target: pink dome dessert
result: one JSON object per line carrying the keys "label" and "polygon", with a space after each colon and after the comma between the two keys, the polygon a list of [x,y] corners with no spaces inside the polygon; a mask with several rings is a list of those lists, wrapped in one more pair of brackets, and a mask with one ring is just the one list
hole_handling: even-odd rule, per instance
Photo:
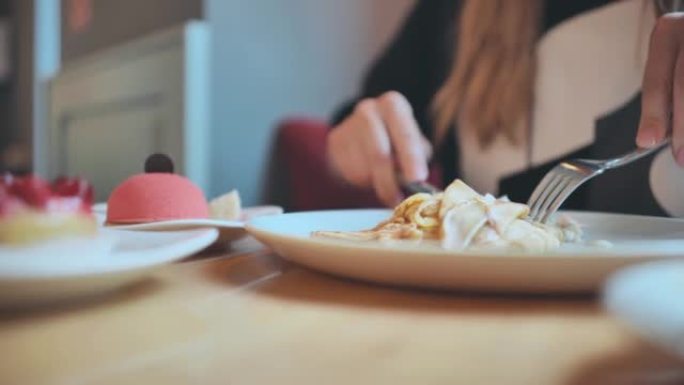
{"label": "pink dome dessert", "polygon": [[209,218],[209,210],[207,202],[202,191],[187,178],[172,173],[146,173],[132,176],[117,187],[112,193],[108,201],[107,216],[107,222],[111,224],[128,224],[180,219]]}

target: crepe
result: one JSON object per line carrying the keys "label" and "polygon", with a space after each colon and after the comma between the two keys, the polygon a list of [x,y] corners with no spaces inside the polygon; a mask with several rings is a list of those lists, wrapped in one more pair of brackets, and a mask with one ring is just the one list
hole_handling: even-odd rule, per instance
{"label": "crepe", "polygon": [[312,236],[361,241],[415,240],[438,240],[443,248],[451,250],[492,250],[542,252],[558,248],[563,242],[578,242],[581,238],[581,231],[577,223],[565,217],[552,224],[544,224],[532,221],[528,216],[530,208],[524,204],[511,202],[507,197],[496,198],[489,194],[480,195],[462,181],[457,179],[448,186],[443,193],[433,194],[416,194],[407,198],[398,205],[389,219],[368,230],[354,232],[322,231],[313,232]]}
{"label": "crepe", "polygon": [[232,190],[229,192],[213,199],[208,203],[211,218],[215,219],[230,220],[240,220],[242,216],[242,211],[240,195],[237,190]]}

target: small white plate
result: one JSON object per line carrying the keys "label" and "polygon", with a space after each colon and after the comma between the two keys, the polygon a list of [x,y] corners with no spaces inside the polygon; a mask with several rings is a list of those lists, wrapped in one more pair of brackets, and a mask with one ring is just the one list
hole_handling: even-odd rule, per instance
{"label": "small white plate", "polygon": [[666,348],[684,358],[684,261],[664,261],[636,266],[618,272],[608,280],[604,292],[604,303],[609,311],[638,334],[644,338]]}
{"label": "small white plate", "polygon": [[389,210],[342,210],[286,214],[278,216],[257,218],[248,223],[247,230],[286,259],[333,274],[382,283],[448,289],[467,289],[506,292],[587,292],[597,290],[609,274],[625,265],[657,259],[684,256],[684,220],[612,214],[577,212],[567,213],[582,224],[587,240],[607,240],[614,245],[609,248],[580,244],[567,244],[555,251],[543,254],[517,253],[488,253],[456,252],[443,249],[433,241],[420,244],[397,242],[388,245],[375,242],[351,242],[310,237],[311,231],[324,230],[350,231],[370,228],[391,215]]}
{"label": "small white plate", "polygon": [[79,239],[46,242],[36,245],[11,247],[7,246],[0,247],[0,306],[25,305],[85,297],[113,290],[136,281],[148,274],[155,268],[186,257],[200,251],[214,242],[218,236],[218,231],[214,229],[200,229],[184,231],[156,232],[141,232],[101,229],[98,238],[89,240]]}
{"label": "small white plate", "polygon": [[150,231],[161,231],[184,230],[211,227],[219,230],[219,241],[234,241],[243,238],[246,234],[245,225],[246,221],[259,216],[282,214],[284,210],[280,206],[259,206],[244,208],[241,220],[199,219],[190,219],[172,220],[126,225],[105,225],[107,207],[106,203],[97,203],[92,208],[94,213],[103,227],[127,230]]}

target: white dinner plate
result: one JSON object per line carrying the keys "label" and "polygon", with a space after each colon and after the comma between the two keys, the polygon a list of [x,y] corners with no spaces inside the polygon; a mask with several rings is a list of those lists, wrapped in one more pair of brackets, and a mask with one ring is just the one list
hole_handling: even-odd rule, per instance
{"label": "white dinner plate", "polygon": [[604,302],[609,311],[638,334],[644,338],[663,347],[684,358],[684,261],[664,261],[640,265],[625,269],[617,273],[608,280],[604,294]]}
{"label": "white dinner plate", "polygon": [[281,214],[283,211],[282,207],[276,206],[257,206],[244,208],[242,211],[242,218],[238,220],[202,219],[190,219],[172,220],[126,225],[105,225],[107,207],[106,203],[99,203],[92,206],[93,212],[101,226],[111,228],[126,230],[151,231],[161,231],[184,230],[211,227],[216,228],[219,232],[219,240],[224,241],[234,241],[243,238],[246,234],[245,225],[246,221],[259,216]]}
{"label": "white dinner plate", "polygon": [[329,273],[375,282],[434,288],[529,292],[585,292],[597,290],[608,274],[625,265],[657,259],[684,256],[684,220],[614,214],[571,212],[567,213],[582,225],[587,241],[607,240],[613,244],[608,248],[590,244],[567,244],[556,250],[545,254],[515,253],[474,253],[443,250],[436,242],[417,244],[399,241],[389,245],[376,242],[355,242],[309,237],[313,230],[358,230],[370,228],[391,215],[389,210],[342,210],[285,214],[278,216],[256,218],[247,225],[248,231],[286,259]]}
{"label": "white dinner plate", "polygon": [[99,294],[116,289],[136,281],[162,265],[179,260],[200,251],[214,242],[219,234],[216,229],[201,229],[182,231],[156,232],[142,232],[101,229],[98,238],[90,240],[77,239],[45,242],[38,245],[9,247],[5,246],[0,247],[0,306],[23,305],[78,298]]}

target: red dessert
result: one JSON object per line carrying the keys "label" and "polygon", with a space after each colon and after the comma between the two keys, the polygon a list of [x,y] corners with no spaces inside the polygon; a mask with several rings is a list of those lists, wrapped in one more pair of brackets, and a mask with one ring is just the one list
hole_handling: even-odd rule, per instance
{"label": "red dessert", "polygon": [[128,224],[180,219],[198,219],[209,218],[209,210],[207,202],[201,189],[194,184],[188,179],[179,175],[168,173],[155,172],[135,175],[126,180],[113,191],[108,201],[107,208],[107,222],[111,224]]}
{"label": "red dessert", "polygon": [[15,177],[7,173],[0,180],[0,243],[17,244],[29,243],[35,241],[71,236],[94,235],[97,230],[96,222],[91,213],[91,209],[93,198],[93,189],[86,181],[76,178],[60,178],[51,184],[36,176]]}

